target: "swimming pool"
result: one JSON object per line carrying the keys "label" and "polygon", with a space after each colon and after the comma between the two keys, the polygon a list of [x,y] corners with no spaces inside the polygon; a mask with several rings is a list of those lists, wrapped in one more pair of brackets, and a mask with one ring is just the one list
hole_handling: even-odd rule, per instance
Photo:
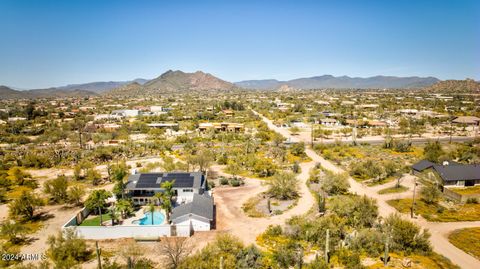
{"label": "swimming pool", "polygon": [[[144,214],[144,217],[138,220],[136,220],[132,222],[133,224],[144,225],[152,225],[152,212],[148,212]],[[165,218],[165,217],[161,212],[157,211],[156,211],[154,212],[153,213],[153,225],[159,225],[163,223]]]}

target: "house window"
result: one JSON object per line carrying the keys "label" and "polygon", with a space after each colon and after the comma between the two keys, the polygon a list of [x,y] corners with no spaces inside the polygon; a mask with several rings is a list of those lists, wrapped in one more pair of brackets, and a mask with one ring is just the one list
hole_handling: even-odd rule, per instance
{"label": "house window", "polygon": [[184,189],[183,191],[184,193],[187,192],[193,192],[193,189]]}

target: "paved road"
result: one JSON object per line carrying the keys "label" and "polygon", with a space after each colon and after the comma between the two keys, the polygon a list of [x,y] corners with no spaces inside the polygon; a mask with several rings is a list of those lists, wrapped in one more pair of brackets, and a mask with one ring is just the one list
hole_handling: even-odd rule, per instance
{"label": "paved road", "polygon": [[[447,236],[451,231],[458,229],[470,227],[480,227],[480,222],[462,222],[436,223],[428,222],[424,219],[420,217],[417,219],[412,220],[422,227],[428,229],[431,234],[430,240],[435,251],[443,255],[448,258],[454,263],[465,269],[473,269],[480,268],[480,261],[461,250],[457,248],[448,241]],[[366,195],[377,200],[379,215],[384,217],[397,212],[395,209],[386,203],[388,196],[383,196],[378,194],[375,188],[370,188],[354,180],[350,177],[349,179],[351,192],[361,195]],[[326,160],[311,149],[307,149],[306,152],[309,157],[315,162],[319,162],[325,168],[334,172],[339,173],[345,172],[341,168]],[[298,137],[292,137],[287,129],[277,127],[272,121],[255,111],[252,112],[259,115],[269,128],[281,134],[293,142],[298,142]],[[404,217],[408,219],[408,216],[402,215]]]}
{"label": "paved road", "polygon": [[[429,138],[420,137],[420,138],[416,137],[411,139],[412,144],[417,145],[421,145],[425,144],[429,141],[438,141],[442,143],[447,143],[451,142],[449,137]],[[357,143],[367,143],[373,145],[377,145],[385,143],[383,138],[381,139],[371,139],[367,140],[363,139],[357,139]],[[475,139],[474,137],[452,137],[451,141],[454,142],[464,142],[471,141]],[[327,144],[331,144],[337,142],[334,140],[325,140],[323,143]],[[350,138],[343,141],[345,142],[352,143],[352,141]],[[321,141],[315,141],[314,144],[322,143]],[[311,141],[304,141],[308,143]]]}

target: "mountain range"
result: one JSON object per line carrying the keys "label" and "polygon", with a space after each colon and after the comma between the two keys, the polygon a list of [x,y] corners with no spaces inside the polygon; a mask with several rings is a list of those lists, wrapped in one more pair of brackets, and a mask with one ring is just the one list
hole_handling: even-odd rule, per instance
{"label": "mountain range", "polygon": [[[281,81],[273,79],[259,80],[249,80],[232,83],[200,71],[189,73],[170,70],[151,80],[143,79],[137,79],[130,81],[120,81],[94,82],[82,84],[74,84],[47,89],[17,90],[4,86],[0,86],[0,99],[19,98],[68,97],[73,96],[93,96],[97,95],[122,96],[133,96],[194,91],[229,91],[237,89],[258,90],[273,90],[284,91],[294,89],[393,89],[434,88],[441,81],[433,77],[411,77],[377,76],[364,78],[343,76],[336,77],[331,75],[327,75],[295,79],[287,81]],[[457,83],[448,81],[439,86],[448,85],[453,88]],[[470,87],[477,82],[472,81],[465,84]]]}
{"label": "mountain range", "polygon": [[139,94],[149,95],[153,95],[161,93],[185,92],[200,91],[204,92],[211,91],[229,91],[240,88],[229,82],[220,79],[210,74],[199,71],[192,73],[187,73],[180,71],[175,71],[169,70],[156,78],[146,82],[142,85],[135,82],[113,89],[104,94],[110,95],[135,96]]}
{"label": "mountain range", "polygon": [[31,99],[36,98],[59,97],[78,97],[98,95],[95,93],[90,91],[74,89],[75,90],[65,90],[54,88],[43,89],[29,90],[25,90],[21,91],[12,89],[8,87],[0,85],[0,99]]}
{"label": "mountain range", "polygon": [[82,84],[70,84],[65,86],[57,87],[56,88],[56,89],[69,91],[72,90],[84,90],[93,92],[98,93],[100,93],[129,84],[135,82],[139,84],[143,84],[147,82],[149,80],[145,79],[140,78],[130,81],[118,81],[98,82],[94,82]]}
{"label": "mountain range", "polygon": [[248,89],[257,89],[264,90],[277,89],[284,85],[298,89],[323,89],[327,88],[332,89],[381,89],[385,88],[392,89],[400,89],[421,88],[432,85],[440,80],[433,77],[406,77],[384,76],[377,76],[364,78],[343,76],[336,77],[331,75],[325,75],[321,76],[318,76],[306,78],[300,78],[287,81],[279,81],[274,79],[258,80],[251,80],[236,82],[235,84],[240,87]]}

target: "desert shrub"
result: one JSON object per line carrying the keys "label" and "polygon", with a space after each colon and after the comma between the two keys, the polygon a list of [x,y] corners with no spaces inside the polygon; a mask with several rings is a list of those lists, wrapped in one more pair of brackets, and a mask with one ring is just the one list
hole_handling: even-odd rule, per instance
{"label": "desert shrub", "polygon": [[431,253],[431,246],[429,241],[430,233],[426,230],[421,230],[419,226],[407,220],[403,219],[400,215],[396,214],[392,214],[386,218],[383,223],[382,228],[387,235],[391,236],[391,251],[403,251],[407,253]]}
{"label": "desert shrub", "polygon": [[229,184],[234,187],[237,187],[241,185],[242,183],[239,179],[235,178],[231,179],[230,178]]}
{"label": "desert shrub", "polygon": [[468,198],[466,201],[467,204],[477,204],[479,203],[478,198],[470,197],[472,198]]}
{"label": "desert shrub", "polygon": [[56,268],[68,268],[76,266],[90,259],[92,252],[87,247],[85,240],[78,237],[74,230],[69,229],[64,232],[60,232],[57,236],[49,236],[47,243],[49,247],[47,252],[49,257],[54,263]]}
{"label": "desert shrub", "polygon": [[378,208],[375,200],[370,198],[366,196],[357,196],[351,195],[349,196],[344,195],[333,197],[329,204],[329,208],[339,216],[347,219],[347,224],[356,227],[372,227],[375,222],[378,215]]}
{"label": "desert shrub", "polygon": [[282,200],[293,199],[298,197],[298,181],[294,173],[288,172],[282,172],[275,174],[273,178],[269,182],[270,187],[268,192],[271,196]]}
{"label": "desert shrub", "polygon": [[368,229],[363,229],[359,231],[357,235],[353,238],[350,244],[351,249],[360,253],[364,252],[368,255],[373,257],[381,254],[384,250],[384,236],[379,230],[375,229],[371,229],[367,228]]}
{"label": "desert shrub", "polygon": [[334,173],[329,171],[325,171],[324,175],[321,177],[320,181],[321,187],[324,191],[330,195],[334,195],[347,193],[349,188],[350,188],[350,185],[348,181],[348,174],[344,173]]}
{"label": "desert shrub", "polygon": [[291,153],[295,156],[304,156],[305,154],[305,144],[302,142],[298,143],[296,143],[291,145],[290,150]]}
{"label": "desert shrub", "polygon": [[221,177],[220,180],[220,184],[223,185],[228,185],[229,183],[228,179],[224,177]]}
{"label": "desert shrub", "polygon": [[440,198],[442,194],[440,190],[436,184],[432,184],[428,183],[422,187],[421,192],[423,200],[428,204],[433,204],[437,202]]}
{"label": "desert shrub", "polygon": [[335,253],[338,258],[338,260],[346,267],[344,268],[355,269],[361,269],[366,268],[366,267],[362,265],[359,253],[345,248],[341,248]]}
{"label": "desert shrub", "polygon": [[279,225],[269,225],[264,233],[265,233],[265,235],[272,237],[281,235],[283,231],[282,232],[282,227]]}

